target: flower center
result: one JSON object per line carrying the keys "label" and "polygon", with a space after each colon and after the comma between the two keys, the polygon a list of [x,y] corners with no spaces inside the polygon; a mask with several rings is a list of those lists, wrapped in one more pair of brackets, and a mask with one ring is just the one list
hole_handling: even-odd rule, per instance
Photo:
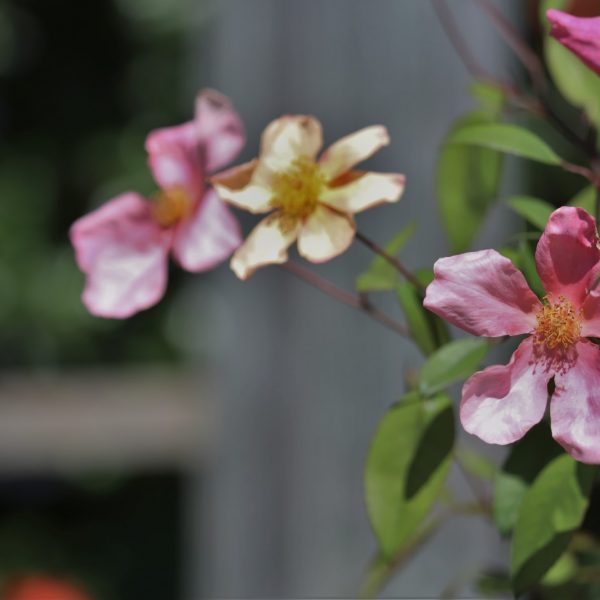
{"label": "flower center", "polygon": [[185,190],[181,187],[177,187],[161,191],[155,196],[152,211],[153,216],[160,226],[167,228],[171,227],[188,215],[191,205],[189,198]]}
{"label": "flower center", "polygon": [[551,303],[546,297],[543,305],[536,316],[537,323],[534,334],[536,339],[536,343],[542,344],[549,349],[565,349],[576,343],[581,338],[581,327],[582,313],[581,309],[576,309],[570,301],[563,296],[559,296],[557,300]]}
{"label": "flower center", "polygon": [[287,171],[276,174],[272,183],[273,195],[271,199],[271,205],[282,210],[285,216],[294,220],[307,218],[315,209],[320,194],[325,184],[326,180],[317,163],[308,157],[303,156],[294,160]]}

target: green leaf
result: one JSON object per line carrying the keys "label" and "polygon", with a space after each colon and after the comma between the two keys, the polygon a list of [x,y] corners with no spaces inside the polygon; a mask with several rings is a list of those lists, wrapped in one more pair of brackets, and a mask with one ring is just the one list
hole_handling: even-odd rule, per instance
{"label": "green leaf", "polygon": [[564,552],[558,559],[551,568],[547,571],[542,580],[542,584],[546,586],[556,586],[563,585],[572,579],[576,575],[578,567],[575,557],[570,552]]}
{"label": "green leaf", "polygon": [[463,144],[470,144],[492,149],[552,165],[561,165],[561,159],[544,141],[531,131],[515,125],[491,123],[470,126],[455,132],[449,139],[450,143]]}
{"label": "green leaf", "polygon": [[519,262],[528,283],[531,288],[540,298],[544,297],[546,293],[538,273],[535,261],[534,253],[532,247],[527,240],[521,239],[518,244],[518,248],[520,260]]}
{"label": "green leaf", "polygon": [[445,394],[425,401],[415,392],[411,392],[389,410],[381,421],[373,439],[367,458],[365,477],[366,504],[370,520],[378,541],[383,558],[388,562],[418,530],[430,511],[443,486],[451,461],[451,456],[454,439],[454,418],[451,402]]}
{"label": "green leaf", "polygon": [[[396,269],[384,258],[380,256],[376,256],[372,261],[367,270],[358,276],[355,284],[357,291],[361,292],[382,291],[394,290],[399,280],[399,275]],[[393,256],[397,254],[404,246],[415,231],[415,223],[413,222],[407,225],[386,245],[385,249],[387,253]]]}
{"label": "green leaf", "polygon": [[539,229],[543,231],[551,214],[555,208],[545,201],[534,197],[526,196],[512,196],[506,200],[507,205],[524,219]]}
{"label": "green leaf", "polygon": [[505,462],[496,475],[494,483],[493,514],[498,530],[503,536],[511,532],[515,525],[523,497],[530,485],[542,469],[552,460],[562,452],[561,448],[553,439],[548,425],[544,421],[530,430],[527,435],[512,446]]}
{"label": "green leaf", "polygon": [[442,222],[453,252],[463,252],[469,248],[490,207],[496,198],[501,174],[503,158],[501,154],[493,150],[472,146],[449,143],[450,139],[464,129],[477,124],[490,124],[494,118],[488,113],[479,111],[467,114],[454,123],[453,127],[441,148],[437,165],[437,195],[442,217]]}
{"label": "green leaf", "polygon": [[590,214],[594,215],[595,211],[596,191],[594,187],[590,185],[582,189],[569,203],[568,205],[582,208],[586,210]]}
{"label": "green leaf", "polygon": [[[600,123],[600,78],[577,57],[555,40],[548,35],[544,35],[544,54],[548,68],[556,86],[563,96],[575,106],[583,109],[596,128]],[[548,33],[550,25],[545,13],[549,8],[554,8],[568,12],[569,5],[567,0],[543,0],[540,4],[540,19],[543,29]]]}
{"label": "green leaf", "polygon": [[514,531],[511,572],[515,593],[519,594],[538,582],[565,550],[573,531],[578,528],[584,517],[589,501],[588,497],[596,471],[595,467],[577,462],[568,455],[564,454],[557,457],[544,468],[527,491],[523,499]]}
{"label": "green leaf", "polygon": [[427,357],[436,350],[436,341],[429,321],[422,303],[422,299],[411,283],[407,282],[403,282],[397,286],[397,297],[404,313],[408,328],[412,337],[418,346]]}
{"label": "green leaf", "polygon": [[490,481],[494,478],[498,470],[496,465],[486,457],[466,447],[456,448],[455,453],[462,467],[469,473],[479,478]]}
{"label": "green leaf", "polygon": [[475,81],[470,86],[470,93],[480,104],[484,110],[494,117],[499,117],[505,103],[505,96],[503,91],[496,85],[487,81]]}
{"label": "green leaf", "polygon": [[475,338],[467,338],[450,342],[431,355],[422,368],[419,377],[419,388],[422,394],[426,396],[433,394],[445,388],[455,382],[471,375],[477,368],[486,355],[489,346],[487,340]]}

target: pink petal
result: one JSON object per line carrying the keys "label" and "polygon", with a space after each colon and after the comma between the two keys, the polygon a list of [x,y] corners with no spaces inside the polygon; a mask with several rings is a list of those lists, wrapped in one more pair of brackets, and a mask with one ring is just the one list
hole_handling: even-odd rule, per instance
{"label": "pink petal", "polygon": [[271,122],[264,131],[261,139],[260,168],[265,168],[273,172],[285,171],[290,166],[291,162],[300,157],[314,158],[322,145],[322,130],[320,122],[315,117],[300,115],[282,117]]}
{"label": "pink petal", "polygon": [[460,418],[464,429],[488,443],[499,444],[509,444],[521,438],[530,428],[541,420],[544,414],[547,400],[547,383],[551,376],[545,369],[535,364],[533,353],[533,340],[530,336],[522,342],[512,356],[508,365],[494,365],[474,374],[465,384],[463,388],[460,409]]}
{"label": "pink petal", "polygon": [[587,289],[599,269],[600,252],[597,247],[598,239],[595,221],[584,209],[564,206],[552,213],[536,248],[536,261],[537,269],[545,289],[550,296],[562,295],[574,302],[579,307],[584,301]]}
{"label": "pink petal", "polygon": [[440,259],[434,265],[435,279],[427,288],[424,306],[453,324],[475,335],[493,337],[507,335],[515,335],[532,332],[536,324],[535,312],[541,307],[541,303],[530,289],[522,273],[515,268],[511,261],[494,250],[483,250]]}
{"label": "pink petal", "polygon": [[582,337],[600,337],[600,289],[596,288],[590,291],[583,304],[583,320],[581,333]]}
{"label": "pink petal", "polygon": [[400,198],[404,190],[405,180],[403,175],[391,173],[380,173],[369,172],[365,173],[357,173],[357,177],[352,177],[347,183],[326,189],[319,198],[321,202],[337,210],[354,214],[387,202],[395,202]]}
{"label": "pink petal", "polygon": [[563,45],[576,55],[580,60],[597,73],[600,74],[600,17],[588,18],[580,18],[551,8],[546,14],[552,26],[550,34]]}
{"label": "pink petal", "polygon": [[281,264],[288,260],[288,248],[295,241],[298,231],[298,225],[292,223],[277,213],[273,213],[262,220],[254,229],[232,257],[231,262],[231,268],[241,280],[247,279],[260,267],[271,264]]}
{"label": "pink petal", "polygon": [[245,134],[243,125],[239,116],[228,99],[221,94],[213,90],[204,90],[198,96],[196,102],[196,115],[195,119],[198,138],[204,164],[204,171],[209,173],[222,168],[235,159],[241,150],[245,142]]}
{"label": "pink petal", "polygon": [[204,187],[203,181],[206,171],[204,162],[200,154],[197,127],[196,122],[191,121],[181,125],[155,130],[149,134],[146,140],[146,149],[149,155],[149,164],[155,180],[162,189],[184,188],[192,202],[196,202],[201,197]]}
{"label": "pink petal", "polygon": [[550,412],[553,437],[578,461],[595,464],[600,463],[600,348],[590,342],[582,341],[575,346],[577,355],[571,368],[555,375],[556,388],[551,401]]}
{"label": "pink petal", "polygon": [[386,127],[379,125],[364,128],[342,138],[333,144],[324,152],[319,161],[321,167],[329,179],[333,179],[349,170],[357,164],[365,160],[383,147],[389,144],[389,137]]}
{"label": "pink petal", "polygon": [[213,268],[229,257],[232,253],[241,244],[241,235],[239,225],[229,208],[221,201],[214,190],[209,190],[204,196],[191,218],[179,224],[175,231],[172,252],[182,268],[194,272],[204,271]]}
{"label": "pink petal", "polygon": [[298,240],[298,251],[301,256],[314,263],[326,262],[344,252],[351,244],[354,238],[356,227],[354,222],[350,216],[332,210],[324,206],[318,206],[300,229]]}
{"label": "pink petal", "polygon": [[87,276],[86,285],[83,295],[83,302],[91,313],[102,317],[125,318],[158,302],[165,292],[167,277],[168,253],[172,238],[172,231],[161,229],[152,218],[150,204],[137,193],[124,193],[98,209],[76,221],[71,227],[70,234],[79,267]]}

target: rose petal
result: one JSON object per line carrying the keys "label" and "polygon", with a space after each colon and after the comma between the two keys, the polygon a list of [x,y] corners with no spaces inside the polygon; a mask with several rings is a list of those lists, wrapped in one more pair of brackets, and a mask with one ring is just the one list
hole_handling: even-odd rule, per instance
{"label": "rose petal", "polygon": [[515,268],[511,261],[494,250],[483,250],[440,259],[434,265],[435,280],[427,287],[424,306],[451,323],[475,335],[494,337],[506,335],[515,335],[531,332],[536,324],[535,312],[541,307],[541,303],[530,289],[522,273]]}
{"label": "rose petal", "polygon": [[235,253],[231,260],[231,268],[240,279],[246,280],[260,267],[270,264],[278,264],[286,262],[288,258],[287,250],[297,237],[298,227],[277,213],[273,213],[261,221]]}
{"label": "rose petal", "polygon": [[200,198],[203,192],[203,179],[205,175],[205,166],[199,153],[197,126],[195,122],[191,121],[178,126],[155,130],[149,134],[146,140],[146,149],[149,155],[149,166],[158,185],[165,190],[176,188],[183,188],[189,196],[190,200],[194,202]]}
{"label": "rose petal", "polygon": [[344,252],[351,244],[355,235],[356,227],[352,219],[347,215],[336,212],[324,206],[318,206],[300,229],[298,240],[298,251],[301,256],[314,263],[319,263],[327,261]]}
{"label": "rose petal", "polygon": [[319,161],[321,167],[330,180],[349,170],[357,164],[367,159],[380,149],[389,144],[389,137],[386,127],[379,125],[375,125],[360,130],[344,137],[333,144],[324,152]]}
{"label": "rose petal", "polygon": [[320,201],[335,209],[353,214],[387,202],[395,202],[400,198],[404,190],[405,179],[403,175],[391,173],[380,173],[368,172],[363,174],[357,173],[358,177],[352,177],[349,182],[343,185],[328,188],[320,197]]}
{"label": "rose petal", "polygon": [[275,120],[269,124],[263,133],[261,143],[260,164],[272,172],[277,172],[287,169],[292,161],[300,157],[315,158],[322,145],[322,133],[321,124],[314,117],[301,115],[285,116]]}
{"label": "rose petal", "polygon": [[544,414],[547,400],[547,383],[551,376],[545,369],[535,364],[533,353],[533,341],[531,336],[522,342],[512,356],[508,365],[494,365],[474,374],[465,384],[463,388],[460,409],[460,417],[464,429],[488,443],[499,444],[509,444],[521,438],[530,428],[541,420]]}
{"label": "rose petal", "polygon": [[256,181],[255,173],[258,161],[254,160],[222,172],[214,176],[210,180],[221,199],[237,207],[255,214],[265,213],[272,209],[271,203],[272,193],[269,188]]}
{"label": "rose petal", "polygon": [[175,231],[172,252],[182,268],[192,272],[199,272],[213,268],[229,257],[235,249],[241,245],[241,236],[239,224],[229,209],[220,199],[214,190],[209,190],[204,196],[191,218],[179,224]]}
{"label": "rose petal", "polygon": [[242,148],[245,142],[245,134],[243,125],[240,118],[227,97],[213,90],[208,89],[201,92],[196,99],[196,115],[195,119],[197,130],[198,142],[202,153],[204,172],[212,172],[224,166],[234,160]]}
{"label": "rose petal", "polygon": [[574,302],[579,307],[584,301],[588,287],[600,267],[600,252],[597,247],[598,239],[594,218],[581,208],[569,207],[561,207],[553,212],[538,243],[535,256],[537,269],[545,289],[549,296],[564,296]]}
{"label": "rose petal", "polygon": [[556,388],[550,406],[551,425],[553,437],[578,461],[588,463],[600,463],[600,349],[590,342],[584,341],[576,344],[577,357],[571,368],[555,375]]}
{"label": "rose petal", "polygon": [[168,255],[173,231],[160,228],[152,218],[150,204],[137,193],[126,193],[112,200],[93,212],[81,218],[72,225],[70,235],[79,267],[88,276],[82,300],[92,314],[105,317],[125,318],[158,302],[165,292],[167,277]]}
{"label": "rose petal", "polygon": [[552,26],[550,34],[563,45],[576,55],[583,62],[598,74],[600,74],[600,17],[588,18],[581,18],[551,8],[546,14]]}

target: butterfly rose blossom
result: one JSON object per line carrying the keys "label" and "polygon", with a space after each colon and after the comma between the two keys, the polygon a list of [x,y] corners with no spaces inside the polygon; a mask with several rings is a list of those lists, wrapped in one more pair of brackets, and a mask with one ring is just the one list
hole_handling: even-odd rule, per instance
{"label": "butterfly rose blossom", "polygon": [[572,52],[591,69],[600,75],[600,17],[577,17],[551,8],[546,14],[551,24],[551,35],[558,41]]}
{"label": "butterfly rose blossom", "polygon": [[371,126],[344,137],[332,145],[317,159],[317,155],[323,144],[322,130],[319,121],[309,116],[285,116],[270,123],[262,135],[259,158],[214,176],[211,180],[222,199],[237,207],[256,214],[269,213],[255,228],[233,256],[231,262],[232,269],[242,279],[246,279],[260,266],[287,262],[289,246],[297,239],[299,255],[314,263],[325,262],[344,252],[352,242],[356,231],[353,215],[382,203],[398,201],[404,189],[405,176],[395,173],[378,173],[353,170],[354,165],[364,160],[389,143],[389,136],[384,126]]}
{"label": "butterfly rose blossom", "polygon": [[91,313],[102,317],[125,318],[158,302],[164,294],[167,281],[169,253],[187,271],[198,272],[211,269],[229,257],[242,241],[239,226],[229,209],[205,183],[206,176],[230,162],[237,156],[245,141],[241,120],[227,99],[215,91],[207,90],[197,96],[195,119],[182,125],[155,130],[149,134],[146,140],[150,168],[160,190],[154,198],[148,199],[135,192],[125,192],[74,223],[71,228],[70,235],[79,267],[87,276],[82,300]]}
{"label": "butterfly rose blossom", "polygon": [[471,252],[438,260],[434,267],[435,278],[426,290],[425,307],[451,323],[475,335],[490,337],[530,334],[520,344],[507,365],[492,366],[474,374],[463,386],[460,416],[464,429],[489,443],[508,444],[520,439],[529,429],[543,418],[546,407],[550,380],[554,379],[554,389],[550,403],[550,418],[553,437],[577,460],[588,463],[600,463],[600,348],[587,338],[600,336],[600,291],[595,290],[600,276],[600,254],[595,220],[583,208],[563,207],[553,212],[538,243],[535,255],[537,270],[546,292],[543,302],[530,290],[522,273],[507,259],[494,250]]}

